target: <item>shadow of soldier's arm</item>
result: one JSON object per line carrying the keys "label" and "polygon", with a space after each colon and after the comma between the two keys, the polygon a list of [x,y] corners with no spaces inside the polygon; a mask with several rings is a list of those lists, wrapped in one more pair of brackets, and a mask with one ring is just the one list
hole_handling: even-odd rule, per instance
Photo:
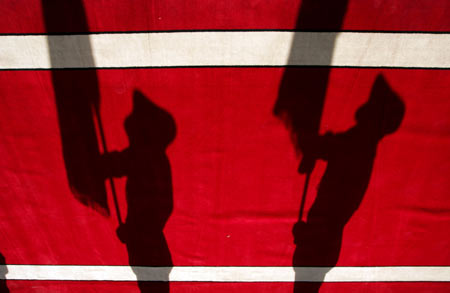
{"label": "shadow of soldier's arm", "polygon": [[314,168],[316,160],[321,159],[327,161],[331,152],[334,147],[336,139],[336,135],[330,132],[325,133],[327,134],[322,135],[310,136],[305,139],[306,143],[301,144],[301,148],[303,156],[299,165],[298,172],[301,174],[307,174],[312,172]]}

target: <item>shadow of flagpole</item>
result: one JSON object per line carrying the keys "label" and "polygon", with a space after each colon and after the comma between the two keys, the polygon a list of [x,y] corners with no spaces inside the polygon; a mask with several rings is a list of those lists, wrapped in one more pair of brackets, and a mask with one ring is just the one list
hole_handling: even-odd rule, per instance
{"label": "shadow of flagpole", "polygon": [[[63,156],[68,182],[73,193],[80,202],[95,209],[105,215],[109,215],[104,173],[101,157],[100,145],[104,153],[108,151],[99,109],[100,105],[100,98],[99,83],[89,35],[80,35],[75,38],[63,34],[69,32],[88,32],[88,24],[82,0],[66,1],[59,1],[41,0],[45,25],[48,35],[47,39],[52,70],[51,71],[60,132]],[[117,216],[119,223],[123,223],[120,213],[115,186],[112,178],[108,178]],[[77,64],[83,64],[86,70],[70,70],[71,66],[76,68]],[[76,57],[68,52],[74,49],[79,53]]]}
{"label": "shadow of flagpole", "polygon": [[[304,68],[296,67],[296,64],[308,64],[308,60],[304,60],[306,56],[317,55],[323,64],[330,65],[332,60],[337,34],[324,35],[318,38],[305,37],[301,34],[296,34],[293,39],[287,65],[291,67],[286,68],[282,78],[277,99],[273,111],[274,115],[282,119],[290,130],[293,143],[297,151],[303,155],[298,170],[299,174],[306,174],[299,212],[299,222],[303,216],[304,202],[306,198],[310,177],[315,165],[315,159],[307,154],[313,148],[314,142],[318,136],[331,68],[326,66],[317,67],[311,66]],[[300,6],[295,30],[300,32],[329,31],[340,31],[347,8],[348,0],[327,1],[323,0],[303,0]]]}
{"label": "shadow of flagpole", "polygon": [[[277,100],[273,109],[273,114],[282,120],[291,132],[291,138],[297,152],[303,154],[298,169],[299,174],[306,174],[301,199],[297,223],[293,226],[294,241],[297,246],[293,258],[293,264],[297,280],[301,271],[295,269],[295,267],[303,265],[303,259],[298,257],[299,253],[302,249],[299,244],[301,235],[297,231],[304,226],[303,222],[305,203],[311,176],[317,159],[312,155],[318,137],[331,69],[332,60],[337,34],[324,34],[319,32],[340,31],[347,8],[348,0],[329,1],[325,0],[303,0],[300,6],[295,30],[303,33],[296,33],[293,39],[287,65],[281,81]],[[301,283],[297,281],[294,285],[294,292],[318,292],[321,282]],[[306,56],[316,56],[322,66],[310,66],[306,68],[296,67],[297,64],[311,64],[304,58],[310,58]],[[310,37],[315,30],[317,36]]]}

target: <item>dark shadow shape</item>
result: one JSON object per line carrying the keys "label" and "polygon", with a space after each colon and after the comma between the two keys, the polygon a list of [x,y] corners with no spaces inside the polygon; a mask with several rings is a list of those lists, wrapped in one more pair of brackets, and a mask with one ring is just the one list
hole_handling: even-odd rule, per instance
{"label": "dark shadow shape", "polygon": [[[331,67],[310,67],[289,67],[285,69],[281,82],[277,99],[273,111],[274,115],[281,119],[290,130],[291,138],[297,153],[303,153],[302,160],[298,168],[299,173],[306,173],[304,192],[300,207],[299,221],[301,221],[305,193],[308,187],[309,179],[314,168],[317,157],[313,156],[305,156],[305,152],[318,138],[321,119],[326,96]],[[295,29],[299,31],[337,31],[341,30],[348,4],[348,0],[329,1],[325,0],[302,0]],[[331,65],[336,35],[330,34],[326,35],[322,34],[318,39],[305,37],[301,34],[296,34],[293,41],[287,65],[294,66],[306,56],[317,56],[323,66]],[[321,283],[294,283],[294,292],[316,292]],[[295,267],[303,264],[299,261],[299,254],[297,251],[293,262]],[[314,261],[310,261],[311,267],[318,264]],[[300,64],[308,64],[308,60],[304,60]],[[295,278],[300,279],[298,270]]]}
{"label": "dark shadow shape", "polygon": [[[117,233],[120,240],[127,245],[130,266],[156,266],[167,267],[167,274],[161,278],[168,280],[168,275],[173,265],[170,252],[163,231],[164,227],[173,210],[172,180],[170,163],[166,153],[166,148],[174,140],[176,132],[175,121],[168,112],[151,102],[140,92],[136,91],[133,98],[134,104],[132,113],[126,119],[124,124],[129,140],[129,147],[121,152],[113,152],[104,156],[105,162],[105,177],[118,177],[127,176],[126,193],[128,210],[126,221],[118,228]],[[136,267],[133,272],[136,274],[141,292],[169,292],[169,282],[144,282],[146,276]]]}
{"label": "dark shadow shape", "polygon": [[[274,115],[282,119],[291,131],[292,140],[298,153],[302,151],[304,145],[308,145],[310,140],[315,138],[318,134],[331,68],[327,67],[288,67],[283,74],[276,103],[273,110]],[[299,31],[337,31],[341,29],[347,8],[348,0],[338,0],[334,1],[322,0],[304,0],[301,4],[295,29]],[[335,41],[335,37],[322,37],[317,40],[296,35],[293,40],[288,65],[295,65],[297,60],[301,60],[303,55],[309,55],[310,50],[319,55],[324,65],[331,64]],[[302,173],[310,173],[316,162],[304,160],[299,168]],[[305,46],[303,42],[311,42]],[[298,48],[308,51],[304,52]]]}
{"label": "dark shadow shape", "polygon": [[[51,71],[61,140],[63,157],[69,186],[76,198],[86,205],[93,207],[104,214],[109,214],[105,184],[101,174],[100,151],[96,130],[102,131],[99,114],[100,100],[99,84],[96,70],[74,70],[60,69]],[[67,1],[41,0],[46,29],[48,33],[63,32],[88,32],[88,25],[82,0]],[[81,37],[77,43],[61,36],[48,36],[48,42],[51,64],[55,68],[61,67],[70,58],[66,54],[67,48],[76,47],[79,52],[79,59],[90,68],[95,67],[90,41],[88,36]]]}
{"label": "dark shadow shape", "polygon": [[4,256],[0,253],[0,292],[2,293],[6,293],[10,292],[7,286],[6,277],[7,272],[8,274],[8,270],[6,267],[6,261]]}
{"label": "dark shadow shape", "polygon": [[[327,161],[327,167],[318,187],[317,196],[308,214],[306,223],[300,220],[293,228],[294,239],[297,246],[294,254],[293,263],[294,267],[309,266],[319,266],[332,267],[336,265],[340,251],[344,227],[359,206],[367,189],[370,179],[378,143],[383,137],[396,131],[400,125],[404,115],[405,107],[398,95],[392,90],[383,77],[379,75],[374,83],[369,100],[356,111],[356,125],[344,132],[334,134],[328,133],[318,137],[308,145],[304,145],[304,155],[314,160],[319,159]],[[294,285],[294,292],[318,292],[321,282],[303,283],[299,282]],[[322,281],[326,272],[323,272]]]}
{"label": "dark shadow shape", "polygon": [[[49,35],[48,43],[52,68],[61,68],[51,71],[61,138],[62,150],[69,185],[76,198],[84,204],[94,208],[105,214],[109,214],[105,185],[105,179],[127,176],[126,192],[127,196],[128,210],[126,222],[122,225],[114,187],[111,180],[111,188],[116,205],[119,225],[117,233],[121,241],[127,245],[129,261],[136,275],[141,292],[169,292],[169,282],[144,282],[150,278],[139,266],[164,266],[163,274],[156,277],[167,280],[172,266],[171,255],[163,233],[164,226],[172,211],[173,206],[171,173],[170,166],[165,150],[175,136],[175,123],[171,115],[150,101],[140,92],[135,91],[133,113],[125,120],[125,128],[129,138],[130,147],[121,152],[107,153],[99,111],[100,105],[100,96],[98,76],[95,69],[83,70],[60,69],[66,66],[82,64],[90,68],[95,68],[89,36],[81,36],[75,39],[57,35]],[[47,33],[89,32],[88,24],[82,0],[68,1],[41,0]],[[67,48],[76,48],[80,55],[76,56],[67,54]],[[105,155],[100,155],[100,141]]]}

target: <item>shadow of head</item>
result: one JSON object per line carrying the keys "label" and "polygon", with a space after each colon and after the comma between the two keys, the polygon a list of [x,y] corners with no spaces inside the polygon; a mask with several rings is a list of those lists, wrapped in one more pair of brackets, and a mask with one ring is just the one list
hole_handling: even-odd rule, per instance
{"label": "shadow of head", "polygon": [[379,139],[386,135],[393,133],[398,129],[403,119],[405,112],[405,105],[398,95],[393,91],[382,75],[378,75],[371,91],[370,99],[356,111],[355,117],[358,127],[368,131]]}
{"label": "shadow of head", "polygon": [[176,126],[173,117],[166,111],[158,106],[148,99],[141,92],[136,90],[133,95],[133,109],[131,114],[125,119],[125,127],[131,146],[144,145],[156,148],[165,149],[174,140],[176,133]]}

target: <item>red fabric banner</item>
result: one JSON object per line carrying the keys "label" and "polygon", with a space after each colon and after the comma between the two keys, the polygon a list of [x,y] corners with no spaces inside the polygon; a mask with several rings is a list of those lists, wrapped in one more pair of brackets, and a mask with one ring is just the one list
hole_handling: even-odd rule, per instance
{"label": "red fabric banner", "polygon": [[[450,75],[448,69],[295,67],[286,69],[264,67],[194,68],[96,69],[82,70],[0,70],[0,252],[5,258],[4,264],[35,265],[236,266],[450,266],[450,200],[448,196],[450,167]],[[449,5],[446,0],[428,1],[339,1],[324,10],[325,17],[311,17],[303,22],[297,19],[301,1],[230,1],[220,4],[215,1],[86,1],[80,11],[73,10],[70,4],[60,3],[43,7],[40,1],[17,1],[2,4],[1,34],[30,34],[121,31],[275,29],[393,31],[448,33],[450,29]],[[140,292],[136,282],[7,280],[10,292]],[[443,292],[449,289],[449,283],[403,282],[321,283],[319,292]],[[175,292],[293,292],[293,283],[246,283],[172,282],[159,290]],[[302,219],[298,218],[307,176],[298,173],[299,163],[309,155],[314,167],[308,181]],[[340,19],[331,19],[339,4],[346,6]],[[111,185],[115,191],[122,224],[118,221]],[[307,292],[317,292],[316,282],[301,288]],[[79,201],[76,192],[99,197]],[[142,292],[156,284],[138,282]],[[302,220],[308,223],[317,220],[319,224],[301,228]],[[327,221],[339,227],[333,230],[319,221]],[[296,255],[309,254],[296,263]],[[85,22],[78,20],[86,12]],[[351,200],[353,193],[361,198]]]}

